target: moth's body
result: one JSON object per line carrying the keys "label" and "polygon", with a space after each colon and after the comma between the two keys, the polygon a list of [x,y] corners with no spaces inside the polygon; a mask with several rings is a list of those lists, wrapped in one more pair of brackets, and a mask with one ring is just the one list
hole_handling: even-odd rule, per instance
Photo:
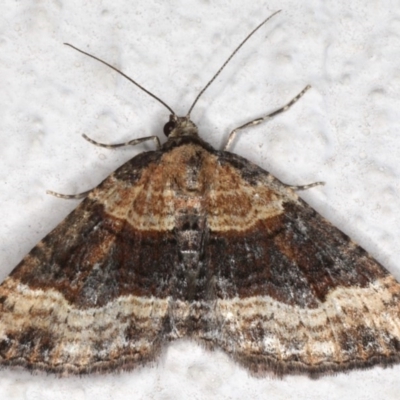
{"label": "moth's body", "polygon": [[90,193],[75,211],[28,254],[0,287],[0,362],[64,374],[133,368],[155,358],[165,342],[183,337],[192,338],[210,348],[220,347],[254,373],[274,372],[280,374],[291,372],[320,373],[398,360],[400,337],[398,301],[400,286],[379,264],[297,197],[294,191],[260,168],[237,155],[214,149],[195,134],[171,135],[161,149],[140,154],[122,166]]}

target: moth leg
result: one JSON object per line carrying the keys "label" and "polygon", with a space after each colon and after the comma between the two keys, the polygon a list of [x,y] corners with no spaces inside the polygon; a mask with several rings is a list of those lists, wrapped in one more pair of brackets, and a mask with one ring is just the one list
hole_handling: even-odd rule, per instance
{"label": "moth leg", "polygon": [[[89,142],[97,146],[107,148],[114,148],[126,146],[133,146],[146,141],[151,140],[155,142],[157,149],[161,149],[161,145],[158,136],[152,136],[135,139],[127,142],[116,144],[106,144],[97,142],[87,136],[86,134],[81,135]],[[59,198],[68,199],[81,199],[86,197],[91,191],[91,190],[76,194],[72,195],[68,195],[59,193],[53,191],[47,190],[46,193],[54,196]]]}
{"label": "moth leg", "polygon": [[90,190],[80,193],[72,195],[61,194],[53,191],[47,190],[46,193],[54,196],[59,198],[68,199],[81,199],[86,197],[91,191],[92,190]]}
{"label": "moth leg", "polygon": [[106,144],[97,142],[90,138],[85,134],[82,134],[83,138],[87,140],[89,142],[97,146],[105,148],[115,148],[127,146],[134,146],[138,144],[149,140],[153,140],[155,143],[157,150],[161,148],[161,145],[158,137],[156,136],[151,136],[135,139],[127,142],[116,144]]}
{"label": "moth leg", "polygon": [[286,111],[302,97],[304,93],[312,87],[308,84],[302,91],[284,106],[273,112],[263,117],[250,121],[239,127],[233,130],[230,134],[227,142],[224,148],[225,152],[229,148],[235,138],[238,131],[251,126],[255,126],[262,123],[267,120],[281,113]]}
{"label": "moth leg", "polygon": [[302,185],[291,185],[283,184],[288,188],[297,191],[306,190],[312,188],[316,186],[321,186],[325,185],[325,182],[321,181],[317,182],[315,182],[310,184]]}

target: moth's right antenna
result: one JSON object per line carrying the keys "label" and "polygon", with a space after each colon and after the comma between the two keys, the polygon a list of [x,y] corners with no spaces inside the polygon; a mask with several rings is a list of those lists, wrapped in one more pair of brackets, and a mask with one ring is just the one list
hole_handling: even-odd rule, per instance
{"label": "moth's right antenna", "polygon": [[200,92],[195,99],[188,112],[187,117],[190,118],[190,114],[199,99],[202,95],[208,88],[222,71],[232,58],[254,33],[260,28],[269,20],[281,11],[282,10],[278,10],[267,18],[260,24],[245,38],[224,63],[213,77],[205,86]]}

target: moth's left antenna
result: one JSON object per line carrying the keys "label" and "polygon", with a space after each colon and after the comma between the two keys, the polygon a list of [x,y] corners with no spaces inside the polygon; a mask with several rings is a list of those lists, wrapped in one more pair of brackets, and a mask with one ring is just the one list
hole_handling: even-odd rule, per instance
{"label": "moth's left antenna", "polygon": [[168,106],[165,102],[155,95],[146,89],[131,78],[115,67],[108,63],[95,56],[92,55],[68,43],[64,43],[64,45],[66,45],[85,55],[90,57],[102,63],[115,71],[124,77],[143,91],[152,97],[160,103],[165,107],[174,115],[176,115],[172,108]]}

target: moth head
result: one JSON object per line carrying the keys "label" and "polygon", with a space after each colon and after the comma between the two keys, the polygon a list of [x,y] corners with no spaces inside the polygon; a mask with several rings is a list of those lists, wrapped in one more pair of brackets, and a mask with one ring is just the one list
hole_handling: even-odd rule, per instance
{"label": "moth head", "polygon": [[164,133],[168,138],[186,136],[198,136],[198,129],[196,125],[191,121],[189,116],[181,117],[171,114],[169,121],[165,124],[163,129]]}

